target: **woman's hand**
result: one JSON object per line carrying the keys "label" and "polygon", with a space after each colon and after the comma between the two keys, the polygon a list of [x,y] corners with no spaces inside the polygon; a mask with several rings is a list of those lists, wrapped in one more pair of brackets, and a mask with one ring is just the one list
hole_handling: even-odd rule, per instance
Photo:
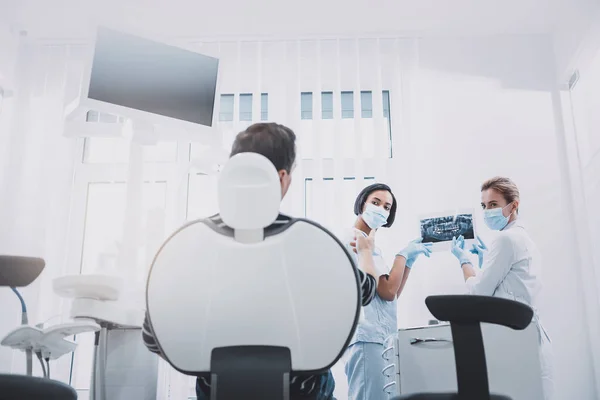
{"label": "woman's hand", "polygon": [[406,247],[397,254],[397,256],[403,256],[406,260],[406,267],[411,268],[414,263],[418,257],[422,254],[426,256],[426,257],[430,257],[432,250],[432,243],[422,243],[422,238],[420,238],[410,242]]}
{"label": "woman's hand", "polygon": [[455,237],[453,238],[451,250],[452,254],[458,259],[461,265],[465,264],[469,264],[471,263],[467,253],[464,249],[464,238],[461,234],[458,239]]}
{"label": "woman's hand", "polygon": [[378,287],[377,278],[378,276],[375,267],[375,263],[373,253],[375,246],[374,242],[375,230],[372,230],[368,236],[360,231],[355,232],[354,241],[350,243],[351,246],[354,252],[358,254],[358,268],[375,279],[376,284]]}
{"label": "woman's hand", "polygon": [[482,268],[483,260],[484,256],[484,252],[488,250],[487,246],[485,244],[479,236],[477,236],[477,240],[478,242],[477,244],[473,244],[472,248],[469,252],[478,256],[479,264],[479,268]]}
{"label": "woman's hand", "polygon": [[372,253],[375,247],[375,236],[376,230],[371,230],[370,234],[367,236],[361,233],[355,233],[354,241],[350,243],[352,248],[355,253],[365,252]]}

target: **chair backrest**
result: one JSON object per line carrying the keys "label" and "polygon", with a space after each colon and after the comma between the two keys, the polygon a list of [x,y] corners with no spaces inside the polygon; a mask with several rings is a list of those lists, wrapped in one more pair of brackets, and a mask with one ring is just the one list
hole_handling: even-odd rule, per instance
{"label": "chair backrest", "polygon": [[0,286],[21,287],[27,286],[33,282],[42,272],[45,266],[45,261],[40,258],[4,255],[0,255]]}
{"label": "chair backrest", "polygon": [[0,374],[0,400],[12,400],[16,399],[23,400],[37,400],[41,399],[48,400],[77,400],[77,392],[71,387],[61,382],[45,378],[21,375]]}
{"label": "chair backrest", "polygon": [[429,296],[426,300],[426,304],[432,314],[439,320],[457,323],[478,323],[485,322],[505,326],[517,330],[523,330],[530,324],[533,316],[533,310],[528,306],[523,303],[502,298],[485,296],[465,295],[441,295],[437,296]]}
{"label": "chair backrest", "polygon": [[426,304],[430,311],[438,320],[450,322],[453,340],[457,376],[458,394],[461,399],[472,399],[483,400],[490,399],[489,385],[485,352],[481,328],[482,322],[505,326],[517,330],[523,330],[532,322],[533,310],[528,306],[522,303],[506,299],[486,296],[460,295],[442,295],[426,297]]}
{"label": "chair backrest", "polygon": [[[360,286],[353,259],[339,240],[324,228],[311,221],[286,217],[277,213],[282,192],[275,167],[265,158],[257,154],[243,153],[232,158],[221,173],[219,183],[219,204],[223,215],[192,222],[175,232],[161,247],[152,264],[147,285],[147,308],[150,323],[160,350],[173,367],[185,374],[213,373],[212,390],[219,392],[219,399],[236,398],[256,398],[269,395],[264,391],[258,393],[251,390],[272,390],[276,398],[283,398],[284,382],[282,375],[293,371],[315,373],[327,370],[340,358],[353,335],[360,311]],[[240,376],[246,382],[257,383],[251,387],[241,384]]]}

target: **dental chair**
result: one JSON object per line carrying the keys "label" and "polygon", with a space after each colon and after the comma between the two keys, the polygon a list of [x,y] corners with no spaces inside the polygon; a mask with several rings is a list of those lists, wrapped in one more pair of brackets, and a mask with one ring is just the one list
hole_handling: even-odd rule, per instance
{"label": "dental chair", "polygon": [[152,264],[147,284],[147,311],[150,324],[163,357],[178,371],[193,376],[207,372],[211,374],[211,400],[245,399],[289,399],[290,374],[299,373],[322,373],[332,367],[342,355],[354,332],[359,316],[361,301],[360,281],[351,256],[339,240],[324,228],[311,221],[280,216],[281,189],[278,174],[271,162],[263,156],[252,153],[242,153],[231,158],[220,173],[218,192],[220,215],[188,223],[176,232],[162,245]]}
{"label": "dental chair", "polygon": [[427,296],[425,303],[432,314],[437,320],[450,322],[455,357],[458,393],[423,393],[397,397],[392,400],[512,400],[508,397],[496,394],[490,394],[485,353],[481,327],[481,323],[488,323],[501,325],[517,330],[522,330],[528,327],[532,320],[533,310],[528,306],[520,302],[494,297],[466,295]]}
{"label": "dental chair", "polygon": [[[27,349],[27,375],[5,374],[0,374],[0,400],[77,400],[77,393],[73,388],[61,382],[45,378],[32,376],[31,355],[31,349]],[[40,275],[45,265],[44,260],[37,258],[23,257],[0,255],[0,287],[9,287],[14,288],[28,286]],[[27,315],[24,301],[16,289],[13,289],[21,301],[22,309],[22,324],[27,326]]]}

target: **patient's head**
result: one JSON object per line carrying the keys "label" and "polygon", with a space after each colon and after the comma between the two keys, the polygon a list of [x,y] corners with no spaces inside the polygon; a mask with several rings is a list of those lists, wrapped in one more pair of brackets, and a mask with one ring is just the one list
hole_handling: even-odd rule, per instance
{"label": "patient's head", "polygon": [[233,144],[230,157],[240,153],[251,152],[261,154],[270,160],[278,171],[282,190],[282,198],[284,197],[291,183],[291,173],[295,167],[296,149],[296,136],[292,130],[282,125],[274,123],[257,123],[250,126],[245,130],[238,134]]}

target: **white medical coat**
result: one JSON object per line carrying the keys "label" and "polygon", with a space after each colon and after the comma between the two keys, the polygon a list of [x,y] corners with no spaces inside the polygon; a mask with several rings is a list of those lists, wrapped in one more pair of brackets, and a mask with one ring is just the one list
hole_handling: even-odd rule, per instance
{"label": "white medical coat", "polygon": [[544,389],[546,399],[550,399],[552,392],[552,371],[550,339],[539,318],[537,306],[538,299],[541,288],[541,255],[520,221],[516,220],[500,232],[485,254],[481,272],[475,276],[467,279],[466,283],[469,294],[499,297],[519,301],[528,305],[534,310],[533,322],[538,326],[540,346],[540,359]]}

